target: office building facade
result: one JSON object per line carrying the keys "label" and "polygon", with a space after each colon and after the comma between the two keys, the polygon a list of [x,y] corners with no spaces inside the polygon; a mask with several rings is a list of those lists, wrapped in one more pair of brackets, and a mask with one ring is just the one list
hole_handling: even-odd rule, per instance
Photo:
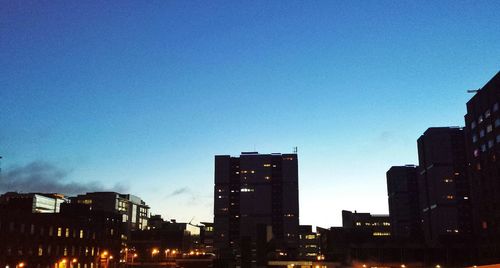
{"label": "office building facade", "polygon": [[465,242],[467,238],[471,236],[471,227],[470,192],[467,171],[467,165],[465,149],[465,137],[463,128],[455,127],[439,127],[437,128],[430,128],[417,140],[419,164],[418,175],[420,211],[422,219],[422,227],[426,243],[430,246],[437,247],[458,242]]}
{"label": "office building facade", "polygon": [[273,254],[277,256],[293,258],[297,256],[299,219],[298,190],[298,167],[297,154],[260,154],[256,152],[243,153],[238,157],[232,157],[228,155],[221,155],[215,156],[214,218],[214,246],[220,258],[234,261],[243,266],[251,266],[264,263],[267,257]]}
{"label": "office building facade", "polygon": [[70,197],[71,203],[88,204],[92,209],[111,212],[116,212],[120,214],[127,230],[143,230],[147,228],[149,207],[143,200],[136,196],[128,194],[122,194],[114,192],[91,192],[74,197]]}
{"label": "office building facade", "polygon": [[474,229],[477,242],[478,258],[484,260],[500,261],[500,246],[500,201],[500,90],[500,71],[476,93],[467,103],[467,113],[465,117],[469,171],[470,177],[472,202],[474,217]]}

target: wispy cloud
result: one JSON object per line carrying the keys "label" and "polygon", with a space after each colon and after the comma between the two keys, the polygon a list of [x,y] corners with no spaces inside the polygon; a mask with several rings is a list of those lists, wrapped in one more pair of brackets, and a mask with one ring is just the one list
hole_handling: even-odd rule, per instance
{"label": "wispy cloud", "polygon": [[191,190],[187,187],[181,187],[183,188],[179,188],[173,191],[166,196],[166,198],[170,198],[172,197],[181,195],[186,194],[191,194]]}
{"label": "wispy cloud", "polygon": [[72,195],[94,191],[103,191],[111,190],[119,192],[123,192],[127,190],[126,185],[121,184],[117,184],[110,188],[104,187],[101,183],[93,181],[89,182],[76,182],[67,180],[68,172],[47,162],[41,161],[35,161],[26,165],[13,167],[8,168],[0,174],[0,191],[4,192],[8,191],[29,192],[63,193],[61,194]]}

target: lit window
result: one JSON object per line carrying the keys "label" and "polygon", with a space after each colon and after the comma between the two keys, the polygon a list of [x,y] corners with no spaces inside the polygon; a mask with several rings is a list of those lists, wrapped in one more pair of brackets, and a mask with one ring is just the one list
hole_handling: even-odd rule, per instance
{"label": "lit window", "polygon": [[[477,157],[479,156],[479,149],[475,149],[474,152],[474,156]],[[500,135],[498,136],[497,137],[497,142],[500,142],[499,139],[500,141],[499,137],[500,139]]]}
{"label": "lit window", "polygon": [[453,182],[453,179],[451,179],[445,178],[444,181],[445,183],[449,183]]}
{"label": "lit window", "polygon": [[464,200],[468,200],[469,198],[466,196],[464,196]]}
{"label": "lit window", "polygon": [[361,226],[361,222],[356,222],[356,226]]}
{"label": "lit window", "polygon": [[482,144],[481,147],[481,151],[484,152],[486,151],[486,144]]}
{"label": "lit window", "polygon": [[253,170],[251,170],[251,173],[254,174],[256,172]]}
{"label": "lit window", "polygon": [[454,197],[453,195],[447,195],[446,198],[447,199],[451,200],[455,198]]}
{"label": "lit window", "polygon": [[43,247],[40,245],[39,244],[38,251],[38,256],[43,256]]}
{"label": "lit window", "polygon": [[250,188],[241,188],[240,191],[243,192],[254,192],[254,189]]}
{"label": "lit window", "polygon": [[483,115],[479,116],[478,121],[479,124],[483,122],[483,116],[481,116]]}
{"label": "lit window", "polygon": [[482,137],[484,137],[485,133],[484,129],[481,129],[480,132],[479,136]]}
{"label": "lit window", "polygon": [[79,233],[79,238],[82,239],[83,239],[84,233],[83,229],[82,231],[81,229]]}
{"label": "lit window", "polygon": [[270,180],[270,177],[268,176],[263,177],[266,179],[264,180]]}
{"label": "lit window", "polygon": [[262,165],[265,167],[271,167],[271,164],[265,163],[267,164]]}
{"label": "lit window", "polygon": [[60,237],[61,237],[62,233],[62,229],[63,228],[59,227],[57,229],[57,236]]}
{"label": "lit window", "polygon": [[69,237],[69,228],[66,228],[65,231],[65,237]]}
{"label": "lit window", "polygon": [[489,118],[491,114],[491,111],[489,110],[488,109],[485,113],[485,118]]}
{"label": "lit window", "polygon": [[489,124],[486,129],[487,133],[490,133],[493,129],[492,125],[490,124]]}

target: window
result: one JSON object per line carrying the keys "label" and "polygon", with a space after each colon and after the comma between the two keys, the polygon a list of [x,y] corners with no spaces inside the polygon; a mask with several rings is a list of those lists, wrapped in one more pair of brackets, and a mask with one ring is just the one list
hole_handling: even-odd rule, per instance
{"label": "window", "polygon": [[488,148],[492,148],[494,144],[494,141],[493,140],[489,140],[488,143]]}
{"label": "window", "polygon": [[476,125],[476,123],[477,122],[473,121],[471,123],[471,129],[475,129]]}
{"label": "window", "polygon": [[482,123],[483,121],[483,116],[481,116],[483,115],[479,116],[478,120],[478,124]]}
{"label": "window", "polygon": [[489,110],[488,109],[485,113],[485,118],[489,118],[491,114],[491,111]]}
{"label": "window", "polygon": [[494,123],[495,128],[496,127],[499,127],[500,125],[500,119],[498,118],[497,118]]}
{"label": "window", "polygon": [[494,104],[493,107],[493,111],[495,112],[499,110],[499,103],[498,102]]}
{"label": "window", "polygon": [[81,229],[79,233],[79,238],[82,239],[83,239],[84,233],[83,229],[82,231]]}
{"label": "window", "polygon": [[481,151],[484,152],[486,151],[486,144],[482,144],[481,147]]}
{"label": "window", "polygon": [[69,228],[66,228],[65,231],[65,237],[69,237]]}
{"label": "window", "polygon": [[[477,157],[479,156],[479,149],[475,149],[474,152],[474,156]],[[500,138],[500,134],[498,137],[497,135],[497,141],[499,136]]]}
{"label": "window", "polygon": [[472,137],[472,141],[473,143],[477,142],[478,138],[477,135],[474,134]]}
{"label": "window", "polygon": [[500,135],[497,135],[496,138],[496,142],[499,143],[500,143]]}
{"label": "window", "polygon": [[481,138],[484,137],[485,133],[484,129],[481,129],[480,132],[480,134],[479,134]]}
{"label": "window", "polygon": [[57,229],[57,236],[60,237],[61,237],[62,233],[62,229],[63,228],[59,227]]}
{"label": "window", "polygon": [[493,129],[492,125],[490,123],[486,128],[487,133],[490,133]]}

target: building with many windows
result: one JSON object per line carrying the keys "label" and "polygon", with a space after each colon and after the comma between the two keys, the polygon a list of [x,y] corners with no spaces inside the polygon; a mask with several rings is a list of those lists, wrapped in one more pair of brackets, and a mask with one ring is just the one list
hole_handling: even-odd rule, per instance
{"label": "building with many windows", "polygon": [[426,243],[432,247],[437,247],[466,241],[465,239],[471,236],[471,224],[470,195],[465,148],[465,142],[464,129],[457,127],[438,127],[427,129],[417,142],[419,163],[418,174],[419,196],[423,231]]}
{"label": "building with many windows", "polygon": [[470,176],[471,188],[471,197],[474,215],[474,229],[477,242],[478,259],[499,262],[500,250],[500,209],[500,89],[500,71],[476,93],[467,103],[467,113],[465,117],[467,144],[467,152]]}
{"label": "building with many windows", "polygon": [[88,204],[92,209],[111,212],[116,212],[121,214],[122,222],[126,223],[126,228],[128,231],[140,229],[141,230],[146,229],[148,225],[148,215],[149,207],[143,200],[136,196],[129,194],[122,194],[114,192],[91,192],[74,197],[70,197],[71,203]]}
{"label": "building with many windows", "polygon": [[18,207],[23,207],[27,210],[30,210],[34,213],[59,213],[61,204],[68,201],[63,195],[59,194],[35,193],[26,193],[8,192],[0,196],[0,204],[6,204]]}
{"label": "building with many windows", "polygon": [[63,267],[97,268],[104,261],[115,266],[120,261],[121,237],[121,220],[118,214],[101,211],[94,211],[87,205],[65,203],[61,205],[60,213],[36,213],[22,205],[17,207],[15,203],[0,205],[0,267]]}
{"label": "building with many windows", "polygon": [[214,218],[214,246],[220,258],[236,265],[247,267],[265,264],[267,260],[273,256],[281,258],[297,258],[299,222],[298,187],[298,167],[297,154],[260,154],[256,152],[244,152],[238,157],[232,157],[228,155],[221,155],[215,156]]}

